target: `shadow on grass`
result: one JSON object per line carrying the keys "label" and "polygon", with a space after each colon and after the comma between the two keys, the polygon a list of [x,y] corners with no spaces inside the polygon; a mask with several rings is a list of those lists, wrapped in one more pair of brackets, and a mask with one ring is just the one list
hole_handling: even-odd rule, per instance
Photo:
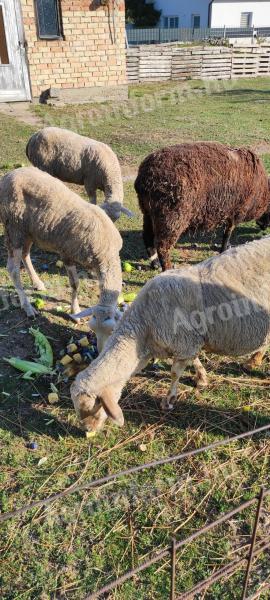
{"label": "shadow on grass", "polygon": [[[144,388],[143,392],[136,390],[136,379],[130,382],[122,397],[121,403],[126,421],[139,428],[144,425],[163,423],[165,427],[183,432],[192,429],[213,435],[228,437],[262,426],[270,422],[270,416],[262,415],[252,411],[247,412],[234,406],[221,407],[213,403],[213,393],[217,394],[218,388],[211,389],[211,385],[201,394],[196,390],[193,375],[188,375],[181,377],[181,384],[191,387],[179,394],[179,399],[173,411],[164,413],[161,409],[161,401],[164,395],[159,392],[158,396]],[[61,413],[50,412],[47,397],[52,379],[44,377],[31,382],[23,381],[16,371],[6,365],[6,377],[1,380],[10,396],[1,403],[0,412],[0,423],[1,428],[24,440],[26,444],[38,435],[42,435],[55,440],[68,437],[77,438],[83,438],[84,434],[76,424],[74,409],[70,396],[70,387],[72,379],[58,385],[61,402],[57,406]],[[139,376],[141,380],[146,380],[153,386],[162,382],[166,384],[166,393],[170,378],[170,366],[166,363],[165,368],[161,370],[156,369],[150,364]],[[219,374],[239,377],[247,372],[249,377],[265,379],[265,374],[260,371],[253,372],[245,371],[239,363],[230,362],[216,365],[215,372]],[[62,335],[62,339],[67,343],[70,333],[74,334],[74,330],[69,331],[56,325],[58,335]],[[210,405],[204,395],[211,394],[212,399]],[[74,424],[70,422],[70,415],[74,417]],[[82,332],[76,332],[79,338]],[[134,385],[135,393],[131,392]]]}
{"label": "shadow on grass", "polygon": [[[121,230],[120,232],[123,239],[123,247],[121,253],[121,260],[142,260],[148,258],[145,249],[141,230]],[[49,254],[38,249],[34,248],[31,253],[32,263],[42,279],[42,272],[47,271],[52,275],[66,275],[65,269],[56,267],[56,263],[59,258],[57,255]],[[210,247],[214,244],[220,247],[222,240],[223,227],[216,230],[204,233],[199,231],[195,232],[187,232],[180,237],[177,244],[177,247],[182,244],[190,243],[193,250],[192,244],[202,244]],[[240,224],[235,230],[232,235],[231,241],[232,245],[238,245],[254,239],[260,239],[262,233],[256,224],[251,222],[247,224]],[[0,236],[0,246],[1,250],[0,257],[0,268],[6,267],[6,252],[4,249],[4,236]],[[48,269],[43,268],[47,265]]]}
{"label": "shadow on grass", "polygon": [[[245,102],[249,101],[253,103],[257,96],[258,101],[261,95],[263,100],[267,100],[270,94],[270,90],[266,89],[238,88],[240,89],[234,89],[222,90],[222,92],[214,92],[210,95],[215,96],[221,96],[225,98],[236,98],[238,102],[243,101],[241,102]],[[246,98],[249,96],[251,98]],[[241,101],[241,97],[243,97],[242,99]]]}
{"label": "shadow on grass", "polygon": [[[126,420],[139,428],[144,424],[148,425],[162,423],[167,427],[183,432],[192,429],[225,437],[235,435],[270,423],[270,416],[260,415],[251,411],[247,413],[240,409],[220,407],[208,403],[202,399],[194,402],[194,392],[191,387],[190,394],[192,399],[179,400],[173,411],[164,413],[161,409],[161,399],[147,392],[132,395],[128,394],[128,398],[124,395],[121,403]],[[15,436],[23,438],[26,444],[34,439],[36,435],[45,435],[50,438],[56,440],[67,437],[80,438],[84,437],[84,433],[77,426],[61,420],[56,416],[46,411],[46,407],[40,407],[41,398],[34,402],[21,398],[19,406],[16,400],[17,421],[13,419],[10,413],[12,406],[6,412],[3,405],[0,413],[1,429],[10,432]],[[72,412],[74,409],[71,400],[67,404],[66,408]],[[191,383],[190,378],[182,379],[182,383]],[[41,385],[45,385],[44,379]]]}
{"label": "shadow on grass", "polygon": [[[217,230],[205,233],[203,232],[187,232],[180,237],[176,245],[177,249],[181,251],[181,245],[190,244],[190,247],[185,249],[195,250],[198,249],[206,249],[207,245],[209,250],[218,249],[221,245],[223,233],[223,228],[218,228]],[[132,260],[134,261],[148,258],[147,256],[142,237],[142,232],[137,230],[125,230],[120,232],[123,238],[123,249],[121,253],[122,260]],[[231,239],[231,245],[233,246],[243,244],[247,242],[259,239],[264,235],[269,234],[269,230],[262,232],[256,224],[252,222],[247,224],[240,224],[233,233]],[[198,248],[194,247],[194,244],[199,244],[203,246],[202,248]],[[212,248],[213,244],[218,247]]]}
{"label": "shadow on grass", "polygon": [[[166,412],[162,412],[160,406],[160,399],[155,397],[151,394],[145,393],[143,397],[139,394],[136,394],[131,397],[123,398],[122,405],[126,420],[131,422],[139,427],[143,424],[151,425],[162,421],[166,427],[177,429],[182,432],[192,429],[217,435],[226,437],[235,435],[264,425],[270,422],[270,416],[259,415],[251,411],[247,413],[240,408],[222,407],[210,405],[201,397],[198,402],[194,401],[194,389],[186,394],[191,396],[190,400],[186,398],[179,400],[173,411]],[[191,379],[182,379],[182,383],[191,384]]]}

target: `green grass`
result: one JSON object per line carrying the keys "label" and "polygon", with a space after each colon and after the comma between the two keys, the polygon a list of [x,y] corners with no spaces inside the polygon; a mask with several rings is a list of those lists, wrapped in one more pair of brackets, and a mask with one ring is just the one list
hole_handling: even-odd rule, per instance
{"label": "green grass", "polygon": [[165,83],[160,85],[152,84],[130,87],[129,102],[116,106],[108,104],[93,106],[55,108],[38,105],[35,110],[46,122],[76,129],[82,133],[107,142],[115,149],[124,163],[136,164],[149,152],[158,147],[187,140],[215,140],[234,145],[241,144],[256,145],[263,142],[269,143],[270,129],[269,79],[248,80],[221,82],[207,82],[195,81],[171,84]]}
{"label": "green grass", "polygon": [[[156,370],[151,367],[128,383],[122,401],[126,422],[122,431],[109,424],[91,441],[85,439],[78,428],[69,393],[70,382],[58,384],[60,403],[53,406],[46,402],[51,383],[46,378],[25,382],[2,358],[15,355],[30,359],[36,356],[33,341],[28,331],[29,323],[18,307],[5,267],[6,256],[1,237],[0,278],[1,283],[0,314],[0,510],[8,511],[62,490],[78,481],[82,483],[122,469],[203,445],[269,422],[269,387],[262,384],[269,370],[268,356],[261,369],[247,375],[241,364],[224,357],[202,356],[210,378],[210,387],[199,393],[194,387],[191,373],[187,371],[178,407],[171,413],[164,415],[160,409],[160,402],[169,389],[169,361]],[[170,543],[173,534],[181,539],[257,493],[262,484],[269,486],[269,437],[267,434],[134,476],[89,492],[73,494],[45,509],[33,510],[19,519],[9,521],[1,527],[0,600],[79,600],[148,557],[155,547],[158,551]],[[93,123],[93,106],[66,107],[62,108],[39,106],[33,108],[43,122],[70,127],[111,144],[119,154],[125,174],[134,173],[141,159],[154,148],[184,140],[213,139],[233,144],[248,144],[259,149],[270,172],[270,84],[270,79],[234,81],[210,94],[200,93],[206,83],[192,82],[178,86],[187,90],[185,100],[176,102],[175,84],[152,85],[131,87],[128,101],[113,117],[111,105],[106,104],[107,117]],[[254,517],[253,508],[178,552],[177,565],[177,591],[184,591],[239,554],[237,549],[247,545]],[[64,272],[55,265],[56,258],[37,249],[33,253],[35,264],[47,286],[46,308],[37,319],[37,326],[50,337],[56,357],[71,337],[78,338],[86,327],[70,325],[55,309],[68,304],[69,290]],[[129,259],[135,268],[124,279],[126,291],[138,291],[153,274],[149,271],[141,236],[142,221],[132,183],[125,182],[125,203],[136,213],[133,221],[122,217],[118,224],[124,240],[122,259]],[[109,596],[110,600],[165,600],[169,595],[169,560],[151,567],[134,580],[123,585]],[[0,114],[0,174],[5,173],[13,165],[25,162],[24,147],[33,129]],[[174,262],[180,266],[197,262],[212,254],[210,237],[200,236],[195,250],[190,239],[184,238],[173,252]],[[243,576],[241,571],[229,580],[211,587],[204,597],[208,600],[230,600],[239,598]],[[92,281],[82,279],[80,297],[82,306],[95,303],[98,289]],[[235,231],[232,243],[241,243],[262,235],[253,223]],[[250,588],[269,575],[269,557],[267,553],[257,563],[260,580],[253,571]],[[259,536],[269,535],[269,512],[265,511]],[[154,96],[155,102],[150,112],[141,110]],[[38,451],[27,449],[27,442],[38,441]],[[24,283],[29,288],[28,277],[22,272]],[[48,271],[42,272],[43,263],[48,263]],[[138,113],[133,119],[129,116],[135,109]],[[5,308],[5,297],[9,300],[10,308]],[[39,460],[44,457],[48,459],[40,465]]]}

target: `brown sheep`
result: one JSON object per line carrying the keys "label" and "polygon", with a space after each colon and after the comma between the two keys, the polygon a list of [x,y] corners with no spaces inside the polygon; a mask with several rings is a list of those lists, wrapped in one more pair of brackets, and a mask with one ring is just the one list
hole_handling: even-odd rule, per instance
{"label": "brown sheep", "polygon": [[171,268],[170,250],[184,232],[211,231],[224,224],[224,233],[221,251],[227,250],[232,232],[238,224],[256,219],[261,228],[267,227],[270,222],[270,187],[268,177],[262,162],[256,154],[247,148],[235,148],[212,142],[199,142],[176,145],[159,150],[147,156],[140,166],[135,185],[140,207],[144,217],[143,238],[153,268],[158,268],[158,258],[163,271]]}

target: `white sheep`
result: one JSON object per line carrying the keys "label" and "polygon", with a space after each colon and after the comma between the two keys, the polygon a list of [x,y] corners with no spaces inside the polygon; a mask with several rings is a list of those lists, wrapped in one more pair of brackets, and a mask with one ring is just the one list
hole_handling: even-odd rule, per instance
{"label": "white sheep", "polygon": [[87,430],[99,430],[108,416],[120,426],[124,423],[123,413],[118,404],[124,386],[131,376],[146,365],[151,358],[173,358],[171,387],[164,407],[169,407],[176,400],[178,382],[186,366],[193,361],[199,385],[207,385],[206,373],[197,356],[202,348],[215,353],[236,357],[254,354],[253,359],[256,365],[262,358],[270,338],[270,236],[260,240],[228,250],[222,255],[211,258],[197,265],[184,269],[167,271],[148,282],[123,317],[100,355],[93,364],[77,376],[71,387],[71,396],[82,427]]}
{"label": "white sheep", "polygon": [[109,146],[101,142],[77,134],[71,131],[55,127],[47,127],[37,132],[29,139],[26,149],[27,156],[33,165],[65,182],[83,185],[92,203],[96,205],[96,193],[98,189],[103,190],[105,197],[105,202],[101,205],[108,215],[114,221],[118,219],[122,213],[132,217],[132,212],[123,206],[123,183],[120,165],[117,156]]}
{"label": "white sheep", "polygon": [[45,251],[58,253],[65,265],[72,290],[71,312],[75,314],[80,311],[77,295],[79,281],[75,265],[79,265],[87,271],[96,272],[100,287],[100,300],[97,306],[83,311],[82,315],[93,313],[93,328],[97,332],[98,349],[102,348],[105,340],[111,332],[118,317],[117,301],[122,285],[122,274],[119,253],[122,246],[122,239],[118,231],[104,211],[82,199],[58,180],[34,167],[15,169],[0,180],[0,220],[3,224],[8,252],[7,268],[19,296],[21,305],[29,317],[35,316],[36,312],[26,295],[21,282],[20,269],[22,260],[35,288],[39,290],[45,289],[32,264],[30,256],[30,250],[33,243]]}

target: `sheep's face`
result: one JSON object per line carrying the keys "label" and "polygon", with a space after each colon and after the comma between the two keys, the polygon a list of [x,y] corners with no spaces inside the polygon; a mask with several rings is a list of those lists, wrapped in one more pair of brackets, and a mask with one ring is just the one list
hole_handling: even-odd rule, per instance
{"label": "sheep's face", "polygon": [[256,219],[256,224],[263,230],[264,230],[270,226],[270,176],[268,179],[268,211],[266,211],[257,221]]}
{"label": "sheep's face", "polygon": [[122,213],[130,218],[134,215],[133,214],[130,210],[123,206],[121,202],[104,202],[101,206],[103,209],[113,222],[114,222],[119,219]]}
{"label": "sheep's face", "polygon": [[122,411],[114,397],[114,391],[112,387],[102,391],[100,395],[80,393],[78,394],[74,393],[71,387],[71,394],[77,416],[79,420],[81,428],[85,431],[98,431],[102,429],[104,424],[108,417],[116,424],[123,427],[124,419]]}
{"label": "sheep's face", "polygon": [[115,307],[107,307],[105,308],[99,304],[98,307],[94,307],[86,309],[75,315],[71,317],[77,321],[86,316],[93,315],[89,322],[89,326],[91,330],[95,332],[97,340],[97,344],[98,352],[100,353],[105,345],[108,338],[111,335],[115,328],[117,323],[122,316],[121,312]]}
{"label": "sheep's face", "polygon": [[267,229],[270,225],[270,212],[265,212],[256,222],[256,224],[263,230]]}
{"label": "sheep's face", "polygon": [[105,201],[101,206],[103,209],[113,222],[114,222],[120,218],[121,214],[121,203],[119,202],[107,202]]}
{"label": "sheep's face", "polygon": [[116,317],[106,317],[102,314],[97,313],[97,314],[93,316],[89,322],[89,326],[91,330],[95,332],[97,340],[97,344],[98,352],[100,353],[104,347],[106,342],[108,338],[113,332],[116,325]]}
{"label": "sheep's face", "polygon": [[74,397],[73,400],[76,413],[78,417],[81,428],[85,431],[97,431],[101,430],[107,418],[107,414],[103,408],[101,402],[97,396],[93,395],[80,394],[80,395]]}

